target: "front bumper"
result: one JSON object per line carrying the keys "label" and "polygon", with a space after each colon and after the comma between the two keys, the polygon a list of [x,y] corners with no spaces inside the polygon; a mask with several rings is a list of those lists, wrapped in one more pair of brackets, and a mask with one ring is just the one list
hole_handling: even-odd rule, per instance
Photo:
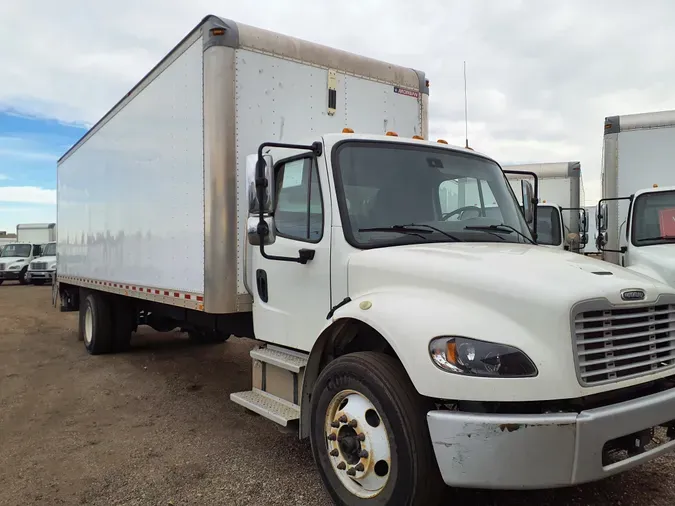
{"label": "front bumper", "polygon": [[561,487],[595,481],[637,466],[675,448],[675,439],[615,463],[603,465],[603,447],[609,441],[675,420],[675,388],[666,391],[621,403],[575,413],[555,413],[539,415],[477,414],[449,411],[430,411],[427,416],[428,424],[437,461],[444,480],[448,485],[458,487],[502,489],[535,489]]}
{"label": "front bumper", "polygon": [[18,280],[19,278],[20,270],[12,271],[6,270],[8,271],[0,271],[0,279],[3,280]]}
{"label": "front bumper", "polygon": [[33,271],[29,270],[26,274],[26,279],[29,283],[33,280],[38,280],[53,281],[55,271]]}

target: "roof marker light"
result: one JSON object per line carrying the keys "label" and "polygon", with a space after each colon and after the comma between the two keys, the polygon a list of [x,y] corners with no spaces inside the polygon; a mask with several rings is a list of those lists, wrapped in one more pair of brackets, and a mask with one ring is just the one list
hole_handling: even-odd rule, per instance
{"label": "roof marker light", "polygon": [[387,131],[385,135],[387,136],[391,136],[398,137],[398,134],[395,132],[391,131]]}
{"label": "roof marker light", "polygon": [[442,139],[438,139],[437,142],[437,143],[446,144],[447,146],[448,142],[447,141]]}
{"label": "roof marker light", "polygon": [[346,127],[342,129],[342,133],[354,133],[354,130],[350,128]]}
{"label": "roof marker light", "polygon": [[411,138],[418,140],[424,140],[423,136],[415,135]]}

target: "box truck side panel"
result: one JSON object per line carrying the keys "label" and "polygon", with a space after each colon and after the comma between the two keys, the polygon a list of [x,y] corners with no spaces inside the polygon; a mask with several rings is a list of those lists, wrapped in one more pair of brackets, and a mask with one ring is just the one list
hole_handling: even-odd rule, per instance
{"label": "box truck side panel", "polygon": [[117,282],[202,294],[204,289],[204,212],[202,82],[202,40],[194,37],[175,53],[177,57],[126,103],[111,114],[60,161],[58,168],[58,230],[59,276],[107,282]]}
{"label": "box truck side panel", "polygon": [[[240,231],[245,232],[246,208],[246,187],[244,183],[246,156],[256,152],[261,141],[311,142],[318,140],[322,134],[341,132],[344,127],[349,127],[357,133],[383,134],[390,129],[403,138],[422,134],[422,98],[420,93],[379,81],[345,73],[338,69],[332,69],[246,49],[237,49],[235,57],[236,81],[237,166],[238,218]],[[244,273],[246,238],[243,234],[238,243],[238,294],[246,293]],[[335,100],[329,104],[329,82],[335,89]]]}

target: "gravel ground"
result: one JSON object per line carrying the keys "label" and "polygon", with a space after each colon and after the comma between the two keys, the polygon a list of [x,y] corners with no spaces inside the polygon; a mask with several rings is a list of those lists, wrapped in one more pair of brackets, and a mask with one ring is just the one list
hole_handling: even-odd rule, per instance
{"label": "gravel ground", "polygon": [[[50,287],[21,286],[6,282],[0,290],[0,505],[249,505],[330,505],[313,464],[309,444],[277,429],[274,423],[249,414],[229,401],[229,392],[250,389],[250,340],[234,339],[222,345],[207,347],[192,346],[179,334],[160,334],[145,329],[135,338],[132,352],[117,355],[90,357],[76,338],[76,314],[59,312],[50,306]],[[675,454],[600,483],[555,491],[504,493],[448,490],[448,504],[511,506],[520,505],[675,505]]]}

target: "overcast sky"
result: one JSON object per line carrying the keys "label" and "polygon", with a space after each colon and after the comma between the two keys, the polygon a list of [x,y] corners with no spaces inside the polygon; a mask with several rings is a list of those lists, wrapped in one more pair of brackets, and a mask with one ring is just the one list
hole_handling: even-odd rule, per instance
{"label": "overcast sky", "polygon": [[[581,160],[588,205],[599,199],[599,168],[604,116],[675,108],[675,61],[670,52],[675,45],[675,3],[657,0],[634,1],[616,0],[491,0],[443,1],[361,0],[357,2],[266,0],[229,2],[205,0],[101,0],[94,2],[70,0],[1,0],[0,5],[0,229],[12,229],[20,221],[48,220],[54,214],[55,163],[58,156],[132,87],[181,38],[207,14],[213,14],[425,71],[431,80],[430,119],[431,137],[464,144],[462,60],[468,61],[469,144],[505,163]],[[32,127],[16,119],[17,115],[33,117]]]}

